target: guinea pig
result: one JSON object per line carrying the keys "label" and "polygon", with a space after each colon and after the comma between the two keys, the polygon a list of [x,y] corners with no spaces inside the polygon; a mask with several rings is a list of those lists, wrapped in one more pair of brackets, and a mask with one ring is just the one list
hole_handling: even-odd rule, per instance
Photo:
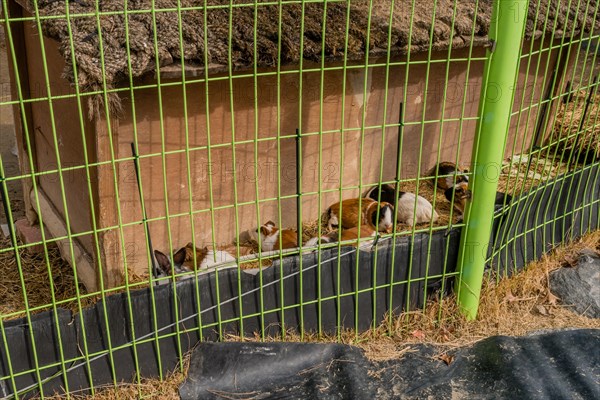
{"label": "guinea pig", "polygon": [[[387,184],[381,184],[381,191],[379,191],[379,185],[375,185],[366,192],[363,197],[372,199],[378,201],[386,202],[392,205],[395,203],[395,189],[393,185]],[[399,191],[399,194],[404,193]]]}
{"label": "guinea pig", "polygon": [[[333,243],[337,243],[339,235],[338,231],[333,231],[324,236],[311,238],[305,245],[307,247],[317,246],[320,242],[322,244]],[[359,231],[358,227],[354,227],[348,229],[342,230],[341,235],[341,241],[345,241],[356,240],[359,238]],[[363,238],[371,237],[376,235],[375,231],[367,225],[360,226],[360,237]],[[361,246],[369,246],[374,242],[371,240],[361,243]],[[350,244],[356,247],[356,242],[355,244]]]}
{"label": "guinea pig", "polygon": [[297,237],[297,232],[293,230],[279,230],[273,221],[269,221],[250,233],[252,238],[258,243],[258,237],[260,234],[260,243],[262,251],[270,251],[282,249],[298,248]]}
{"label": "guinea pig", "polygon": [[376,226],[378,231],[390,233],[393,228],[393,220],[394,210],[392,205],[387,202],[383,201],[379,203],[375,202],[368,206],[365,211],[365,218],[368,223],[374,230]]}
{"label": "guinea pig", "polygon": [[[186,257],[186,248],[182,248],[173,255],[172,260],[165,254],[156,249],[154,252],[155,258],[157,262],[158,266],[157,271],[157,278],[162,278],[171,276],[173,274],[180,274],[192,271],[188,267],[183,265]],[[187,275],[181,278],[185,279],[192,277],[192,275]]]}
{"label": "guinea pig", "polygon": [[[398,222],[405,223],[411,226],[422,223],[427,223],[431,221],[436,222],[439,217],[437,213],[433,208],[430,202],[421,196],[416,196],[413,193],[398,191],[398,211],[397,218]],[[388,202],[393,205],[395,201],[395,189],[392,185],[384,184],[381,187],[381,196],[378,184],[365,193],[365,197],[376,199],[380,196],[382,201]],[[415,200],[417,205],[415,213]]]}
{"label": "guinea pig", "polygon": [[416,196],[415,194],[407,192],[401,192],[401,195],[398,200],[398,209],[397,218],[399,222],[402,222],[410,226],[417,224],[433,222],[433,223],[437,222],[439,215],[433,208],[432,204],[427,200],[421,196]]}
{"label": "guinea pig", "polygon": [[[393,208],[390,203],[384,202],[379,203],[373,199],[367,198],[357,199],[349,199],[334,204],[329,207],[326,212],[329,230],[332,230],[340,225],[339,217],[340,213],[340,206],[342,209],[342,215],[341,228],[348,229],[358,226],[359,218],[362,222],[361,224],[369,225],[373,230],[377,229],[384,232],[389,232],[393,226]],[[376,219],[379,213],[379,220]]]}
{"label": "guinea pig", "polygon": [[461,182],[456,185],[449,188],[444,191],[444,195],[449,202],[452,202],[452,197],[454,194],[454,207],[463,214],[466,206],[466,201],[471,198],[471,192],[468,188],[468,182]]}
{"label": "guinea pig", "polygon": [[[467,187],[467,185],[463,183],[464,184],[457,184],[455,188],[451,188],[446,190],[444,194],[447,200],[450,201],[452,200],[452,193],[454,193],[455,208],[463,214],[466,205],[466,201],[471,198],[471,191]],[[495,199],[495,210],[501,209],[505,204],[509,204],[512,200],[512,196],[508,194],[501,192],[497,192]]]}
{"label": "guinea pig", "polygon": [[438,188],[445,191],[449,189],[456,184],[463,183],[468,184],[469,180],[467,169],[460,170],[454,163],[448,162],[440,162],[428,171],[425,176],[430,177],[434,177],[438,176],[436,183]]}
{"label": "guinea pig", "polygon": [[[172,268],[176,274],[190,272],[195,269],[203,270],[221,264],[226,263],[235,262],[235,258],[225,251],[216,251],[210,250],[206,247],[200,249],[194,247],[192,243],[188,243],[187,245],[176,252],[173,256],[172,262],[165,254],[157,250],[154,251],[159,268],[159,276],[170,276]],[[195,251],[195,260],[196,264],[194,265],[194,253]],[[191,275],[183,277],[186,278],[191,277]]]}
{"label": "guinea pig", "polygon": [[207,269],[217,265],[228,263],[227,267],[228,266],[238,266],[235,263],[236,259],[232,255],[225,251],[216,250],[218,251],[209,250],[206,246],[203,250],[205,253],[205,255],[201,262],[200,261],[199,269]]}

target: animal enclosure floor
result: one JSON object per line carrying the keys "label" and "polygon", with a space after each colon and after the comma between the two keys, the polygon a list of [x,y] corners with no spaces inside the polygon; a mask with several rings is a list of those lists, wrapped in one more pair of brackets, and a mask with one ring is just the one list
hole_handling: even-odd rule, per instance
{"label": "animal enclosure floor", "polygon": [[[53,293],[55,301],[66,301],[58,306],[75,311],[80,311],[76,299],[76,286],[72,267],[62,259],[57,246],[50,246],[48,250],[48,260],[44,254],[31,254],[24,250],[19,250],[19,256],[22,273],[20,275],[15,252],[9,251],[0,253],[0,310],[0,314],[19,313],[10,317],[11,319],[25,316],[25,300],[30,308],[40,307],[34,314],[51,308]],[[4,249],[11,247],[9,239],[4,237],[0,233],[0,248]],[[91,305],[94,301],[89,298],[80,300],[83,306]],[[82,294],[87,292],[81,283],[79,289]],[[25,286],[25,293],[22,291]]]}

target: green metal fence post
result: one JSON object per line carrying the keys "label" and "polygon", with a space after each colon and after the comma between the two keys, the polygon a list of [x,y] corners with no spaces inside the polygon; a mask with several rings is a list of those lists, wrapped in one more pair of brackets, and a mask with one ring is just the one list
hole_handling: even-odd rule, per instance
{"label": "green metal fence post", "polygon": [[508,131],[520,56],[520,52],[527,12],[528,0],[494,0],[492,17],[489,34],[491,44],[484,70],[476,138],[473,147],[472,165],[473,173],[471,182],[472,198],[467,207],[465,218],[466,225],[462,232],[459,254],[459,265],[461,269],[458,290],[458,301],[461,311],[470,319],[474,319],[477,313],[487,250],[492,227],[495,198],[506,138]]}

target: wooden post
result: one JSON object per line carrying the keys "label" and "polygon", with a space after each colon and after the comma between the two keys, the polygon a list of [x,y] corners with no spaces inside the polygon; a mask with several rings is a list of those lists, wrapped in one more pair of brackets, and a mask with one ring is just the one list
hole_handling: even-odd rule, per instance
{"label": "wooden post", "polygon": [[[7,24],[10,28],[10,32],[5,32],[5,36],[8,59],[8,67],[11,80],[11,98],[16,101],[19,97],[15,77],[19,77],[22,97],[29,96],[30,91],[26,49],[24,35],[24,22],[12,22]],[[35,159],[35,146],[30,103],[24,103],[21,110],[21,104],[13,104],[13,113],[15,133],[19,157],[19,165],[22,176],[31,173],[30,162],[30,154]],[[33,178],[22,179],[23,197],[26,217],[30,224],[35,224],[39,218],[32,204],[30,194],[33,188]],[[8,9],[4,11],[6,18],[23,18],[23,7],[14,0],[8,0]],[[26,132],[30,133],[30,148],[27,147]],[[10,36],[12,38],[15,55],[11,53]],[[13,67],[16,59],[17,70]],[[22,111],[25,115],[25,121],[22,117]]]}
{"label": "wooden post", "polygon": [[[101,264],[104,287],[108,288],[116,286],[122,283],[124,268],[124,255],[122,251],[119,229],[117,228],[101,232],[99,238],[101,253],[101,259],[96,262]],[[113,166],[109,164],[97,166],[97,198],[94,203],[98,206],[98,228],[104,228],[118,225],[117,210],[117,195],[114,184]],[[105,117],[96,117],[94,122],[96,137],[97,161],[102,162],[111,160],[110,142],[108,138],[109,134]],[[117,143],[116,126],[112,124],[113,143]]]}

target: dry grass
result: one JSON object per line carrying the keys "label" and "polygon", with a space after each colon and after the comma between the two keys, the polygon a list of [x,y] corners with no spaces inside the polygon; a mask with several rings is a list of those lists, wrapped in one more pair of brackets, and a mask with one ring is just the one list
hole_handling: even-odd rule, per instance
{"label": "dry grass", "polygon": [[261,258],[260,260],[257,258],[258,259],[247,261],[242,262],[238,265],[240,265],[240,269],[245,270],[263,268],[265,268],[273,265],[273,259],[271,258]]}
{"label": "dry grass", "polygon": [[302,239],[304,243],[305,243],[312,238],[319,236],[319,225],[321,228],[321,236],[328,233],[327,225],[323,214],[320,220],[318,219],[306,222],[303,222],[302,227]]}
{"label": "dry grass", "polygon": [[[182,360],[181,369],[179,368],[165,376],[164,380],[156,379],[141,379],[140,383],[127,383],[120,384],[116,387],[112,385],[104,387],[97,387],[94,395],[84,395],[76,393],[70,394],[70,398],[75,399],[114,400],[140,398],[150,398],[170,400],[180,399],[178,392],[179,387],[183,382],[188,370],[190,357],[187,353]],[[57,400],[65,398],[67,396],[56,395],[52,396],[45,396],[44,398]]]}
{"label": "dry grass", "polygon": [[[286,341],[321,342],[337,342],[354,345],[363,349],[367,357],[376,361],[401,357],[412,350],[411,345],[418,343],[428,343],[440,346],[439,355],[450,349],[471,344],[489,336],[498,335],[520,336],[546,329],[579,328],[591,328],[600,329],[600,320],[580,316],[558,302],[548,289],[548,279],[549,273],[575,258],[582,249],[589,248],[600,251],[600,231],[595,231],[570,244],[561,246],[539,260],[528,265],[526,270],[509,278],[504,278],[497,281],[490,276],[485,280],[477,320],[469,321],[461,317],[454,297],[430,302],[425,309],[402,314],[393,318],[391,327],[386,323],[371,331],[358,335],[350,330],[342,331],[339,337],[327,335],[321,337],[308,332],[302,339],[296,332],[287,332]],[[183,382],[189,363],[189,355],[183,359],[183,372],[175,372],[162,381],[155,379],[143,380],[141,384],[126,384],[98,391],[92,398],[110,400],[119,398],[148,397],[169,399],[176,398],[179,385]],[[227,341],[240,341],[240,337],[230,336]],[[260,337],[256,336],[245,341],[259,341]],[[266,341],[280,341],[282,338],[267,338]],[[79,399],[87,399],[93,396],[75,396]]]}
{"label": "dry grass", "polygon": [[[589,94],[585,91],[580,91],[572,96],[571,101],[559,109],[557,115],[553,133],[550,139],[554,142],[550,147],[557,153],[565,152],[566,154],[573,153],[575,156],[588,154],[592,156],[600,157],[600,125],[599,121],[600,109],[600,94],[596,94],[590,97],[590,103],[586,115],[584,116],[585,105],[588,100]],[[581,133],[579,131],[581,125]]]}
{"label": "dry grass", "polygon": [[[578,156],[585,158],[592,156],[600,159],[600,126],[599,122],[600,106],[600,95],[596,94],[590,98],[590,104],[582,124],[585,106],[588,98],[588,93],[583,90],[573,95],[569,103],[560,107],[557,113],[553,131],[543,152],[534,156],[522,155],[516,155],[503,163],[502,169],[499,181],[499,191],[515,195],[527,192],[532,188],[569,171],[569,164],[576,164],[581,161]],[[581,125],[581,132],[578,133]]]}
{"label": "dry grass", "polygon": [[550,155],[546,157],[542,155],[532,156],[523,154],[521,155],[516,155],[510,159],[504,161],[502,167],[499,178],[498,191],[515,196],[528,192],[532,188],[537,186],[562,174],[566,173],[569,169],[567,164],[561,161],[559,156]]}
{"label": "dry grass", "polygon": [[426,342],[454,346],[462,346],[493,335],[507,335],[518,336],[542,329],[577,328],[600,328],[600,320],[592,319],[578,315],[565,306],[559,304],[558,300],[548,289],[549,273],[565,264],[566,260],[574,259],[582,248],[590,248],[600,251],[600,231],[595,231],[570,244],[561,246],[537,261],[529,264],[524,271],[511,277],[498,280],[488,276],[482,289],[477,321],[469,321],[459,317],[456,301],[453,297],[444,300],[441,304],[437,302],[428,305],[424,313],[415,312],[396,320],[394,336],[403,342]]}
{"label": "dry grass", "polygon": [[[363,348],[370,359],[381,359],[394,358],[408,351],[407,345],[418,343],[427,343],[450,347],[458,347],[470,344],[487,337],[497,335],[521,336],[537,330],[571,328],[600,328],[600,320],[588,318],[574,313],[570,308],[559,304],[558,300],[548,289],[549,273],[563,266],[566,262],[577,258],[577,254],[584,248],[590,248],[600,252],[600,230],[583,237],[572,243],[557,248],[537,261],[529,264],[525,270],[509,278],[496,279],[488,275],[484,281],[477,320],[469,321],[460,315],[455,296],[429,302],[424,310],[418,310],[402,314],[392,318],[392,327],[385,323],[374,330],[358,335],[351,331],[343,331],[338,341]],[[306,334],[303,341],[316,341],[337,342],[339,338],[328,336],[322,337],[312,334]],[[291,331],[286,339],[293,341],[300,341],[300,337]]]}
{"label": "dry grass", "polygon": [[[19,251],[23,279],[22,283],[14,251],[8,251],[0,253],[0,308],[0,314],[18,313],[10,317],[15,318],[25,315],[25,299],[22,288],[24,283],[26,297],[29,308],[47,306],[33,312],[38,313],[51,308],[52,300],[51,287],[54,291],[54,296],[57,301],[76,298],[75,281],[72,267],[62,259],[56,246],[48,248],[48,263],[44,254],[31,254],[25,250]],[[77,312],[78,308],[77,301],[73,300],[59,305]],[[9,239],[0,235],[0,249],[7,249],[12,247]],[[86,306],[92,301],[83,299],[82,306]],[[80,284],[80,292],[85,293],[84,287]]]}

